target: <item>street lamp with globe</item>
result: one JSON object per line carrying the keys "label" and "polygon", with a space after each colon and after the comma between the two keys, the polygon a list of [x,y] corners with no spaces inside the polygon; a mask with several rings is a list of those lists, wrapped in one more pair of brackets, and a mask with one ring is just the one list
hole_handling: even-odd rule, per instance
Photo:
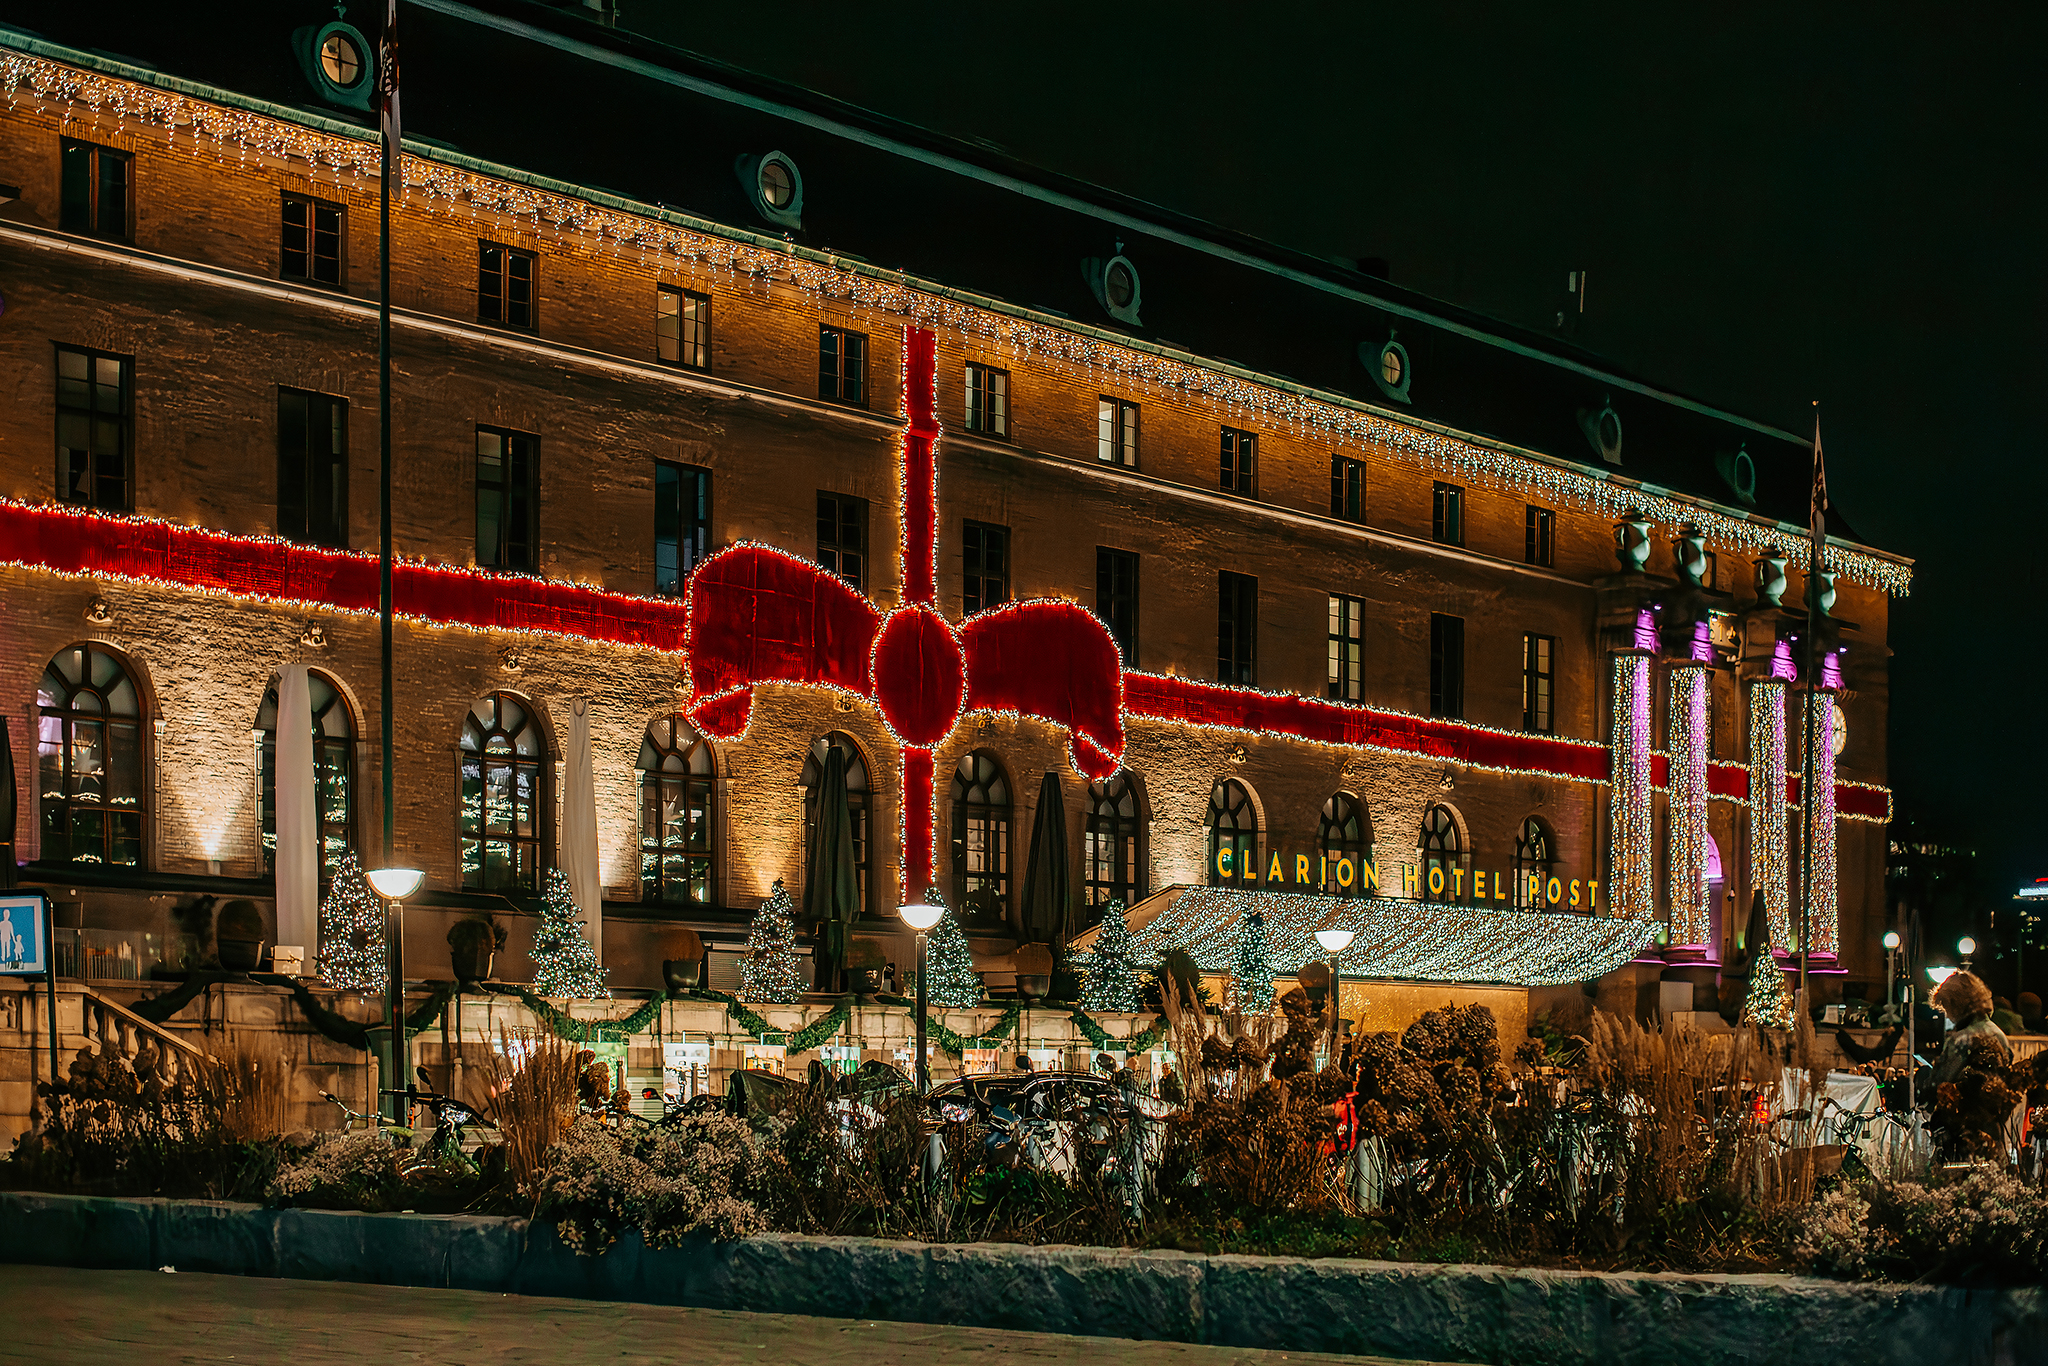
{"label": "street lamp with globe", "polygon": [[916,951],[917,973],[914,1002],[915,1037],[914,1042],[914,1080],[917,1093],[921,1095],[930,1089],[926,1053],[927,970],[926,955],[927,932],[936,925],[943,914],[942,906],[917,901],[899,907],[899,917],[916,932]]}
{"label": "street lamp with globe", "polygon": [[397,1084],[391,1097],[392,1120],[402,1125],[408,1121],[406,1092],[410,1089],[409,1047],[404,1030],[403,901],[417,892],[424,881],[424,872],[414,868],[382,868],[368,871],[365,876],[375,893],[388,903],[386,928],[387,976],[387,1022],[390,1032],[389,1052],[393,1079]]}
{"label": "street lamp with globe", "polygon": [[1340,956],[1355,938],[1355,931],[1344,928],[1327,928],[1315,931],[1315,938],[1330,958],[1330,997],[1329,1012],[1330,1024],[1329,1061],[1335,1064],[1338,1052],[1338,1009],[1340,997]]}

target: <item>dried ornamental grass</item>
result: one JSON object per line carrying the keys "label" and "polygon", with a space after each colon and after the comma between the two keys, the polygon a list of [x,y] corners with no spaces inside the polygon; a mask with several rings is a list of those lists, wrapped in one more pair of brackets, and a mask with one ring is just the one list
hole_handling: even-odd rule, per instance
{"label": "dried ornamental grass", "polygon": [[275,1037],[259,1041],[232,1037],[224,1051],[202,1061],[196,1069],[195,1083],[201,1104],[212,1115],[222,1137],[229,1142],[248,1142],[276,1136],[285,1131],[285,1107],[290,1088],[291,1067]]}
{"label": "dried ornamental grass", "polygon": [[576,1114],[581,1070],[578,1052],[552,1033],[536,1031],[500,1031],[500,1049],[489,1057],[488,1115],[500,1134],[509,1171],[519,1192],[531,1192],[538,1187],[552,1149],[561,1140]]}

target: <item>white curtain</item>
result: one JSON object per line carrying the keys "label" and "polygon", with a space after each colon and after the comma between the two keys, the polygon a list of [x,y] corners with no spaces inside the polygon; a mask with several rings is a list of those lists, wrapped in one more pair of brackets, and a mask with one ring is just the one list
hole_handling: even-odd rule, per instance
{"label": "white curtain", "polygon": [[309,964],[317,948],[319,851],[308,667],[294,663],[279,670],[276,742],[276,847],[275,851],[277,943],[302,947]]}
{"label": "white curtain", "polygon": [[572,896],[584,917],[586,934],[597,957],[602,961],[602,899],[592,750],[588,699],[571,699],[566,784],[561,828],[562,850],[560,865],[569,882]]}

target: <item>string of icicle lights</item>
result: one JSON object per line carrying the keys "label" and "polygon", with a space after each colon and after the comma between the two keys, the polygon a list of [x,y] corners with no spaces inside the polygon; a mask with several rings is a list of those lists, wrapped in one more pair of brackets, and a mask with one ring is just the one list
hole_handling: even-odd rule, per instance
{"label": "string of icicle lights", "polygon": [[1648,920],[1655,917],[1653,872],[1652,787],[1650,736],[1650,658],[1645,654],[1623,653],[1612,657],[1610,739],[1611,743],[1609,873],[1610,912],[1613,916]]}
{"label": "string of icicle lights", "polygon": [[1204,972],[1230,973],[1236,959],[1238,921],[1254,911],[1263,917],[1269,958],[1276,974],[1292,974],[1311,960],[1328,961],[1313,935],[1318,928],[1350,928],[1357,935],[1339,961],[1343,973],[1379,979],[1545,986],[1593,980],[1633,959],[1648,946],[1658,927],[1652,922],[1549,913],[1486,909],[1391,898],[1350,898],[1225,888],[1190,888],[1134,936],[1133,959],[1149,966],[1174,949],[1186,950]]}
{"label": "string of icicle lights", "polygon": [[[1806,558],[1810,541],[1800,532],[1521,454],[1482,447],[1449,435],[1410,427],[1362,409],[945,296],[914,286],[906,274],[846,263],[829,254],[719,236],[717,226],[663,210],[621,210],[463,169],[411,152],[401,156],[398,177],[404,196],[501,227],[511,221],[577,250],[640,263],[680,277],[711,272],[764,287],[780,283],[824,299],[887,314],[1088,372],[1103,381],[1209,404],[1251,421],[1336,445],[1368,445],[1468,481],[1509,485],[1543,500],[1617,517],[1633,513],[1675,527],[1690,522],[1716,543],[1751,553]],[[139,127],[163,131],[168,145],[246,163],[253,157],[300,165],[338,186],[373,181],[379,169],[375,143],[306,127],[11,50],[0,55],[0,88],[11,106],[33,99],[38,112],[62,103],[66,119],[122,134]],[[1826,566],[1851,581],[1901,596],[1911,591],[1911,566],[1862,551],[1830,544],[1823,549]]]}

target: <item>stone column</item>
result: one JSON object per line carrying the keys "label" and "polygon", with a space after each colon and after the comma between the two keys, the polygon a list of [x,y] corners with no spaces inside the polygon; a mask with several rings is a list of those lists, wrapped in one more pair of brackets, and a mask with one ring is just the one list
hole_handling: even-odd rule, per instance
{"label": "stone column", "polygon": [[[1831,687],[1817,687],[1808,696],[1807,724],[1811,729],[1812,773],[1802,776],[1801,795],[1804,838],[1811,840],[1810,863],[1811,889],[1808,913],[1813,957],[1837,955],[1839,948],[1839,884],[1836,833],[1834,722],[1836,691]],[[1823,669],[1824,683],[1830,671]]]}
{"label": "stone column", "polygon": [[[1761,891],[1769,911],[1772,947],[1789,951],[1793,940],[1789,895],[1785,682],[1774,677],[1755,681],[1750,685],[1749,749],[1750,881],[1752,892]],[[1746,924],[1748,906],[1743,906],[1739,923]],[[1752,944],[1745,946],[1753,955],[1759,946]]]}
{"label": "stone column", "polygon": [[[1650,653],[1642,650],[1617,652],[1612,656],[1610,734],[1610,819],[1607,891],[1609,916],[1637,919],[1655,919],[1650,732]],[[1653,624],[1649,628],[1652,647],[1655,639]]]}
{"label": "stone column", "polygon": [[1707,895],[1708,794],[1707,789],[1707,701],[1708,669],[1701,665],[1687,663],[1669,672],[1667,817],[1668,883],[1666,898],[1670,913],[1670,943],[1674,946],[1711,946],[1712,920]]}

